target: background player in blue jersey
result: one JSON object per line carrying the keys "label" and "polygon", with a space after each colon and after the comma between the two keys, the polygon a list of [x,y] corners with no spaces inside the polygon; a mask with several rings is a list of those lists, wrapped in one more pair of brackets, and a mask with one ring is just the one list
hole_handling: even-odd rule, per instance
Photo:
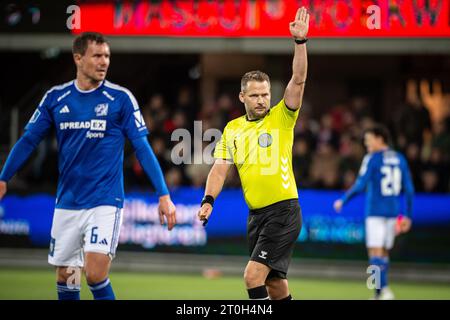
{"label": "background player in blue jersey", "polygon": [[84,33],[75,39],[73,45],[73,55],[77,70],[76,79],[65,84],[53,87],[45,95],[25,128],[25,132],[12,149],[0,175],[0,200],[7,191],[7,183],[25,162],[36,147],[52,128],[56,129],[59,154],[59,176],[55,211],[52,225],[50,249],[48,259],[49,263],[56,266],[58,299],[79,299],[80,285],[78,280],[82,267],[85,272],[87,281],[95,299],[116,299],[108,277],[111,262],[116,252],[122,218],[122,211],[124,198],[123,175],[123,157],[125,138],[129,139],[144,170],[151,180],[159,196],[159,212],[161,225],[166,217],[169,231],[176,225],[175,207],[171,200],[158,162],[147,140],[148,132],[136,100],[129,90],[105,80],[110,62],[110,50],[109,45],[103,36],[97,33]]}
{"label": "background player in blue jersey", "polygon": [[385,127],[378,125],[364,132],[364,140],[368,153],[363,160],[359,174],[355,183],[341,199],[335,201],[334,207],[337,212],[341,211],[343,205],[358,193],[366,191],[366,244],[368,251],[370,265],[378,266],[380,271],[380,287],[376,289],[375,299],[394,299],[394,295],[388,286],[389,250],[393,247],[396,230],[397,217],[400,213],[400,194],[404,192],[406,199],[406,205],[400,225],[400,232],[408,232],[411,226],[411,218],[414,190],[407,162],[402,154],[389,148],[389,133]]}

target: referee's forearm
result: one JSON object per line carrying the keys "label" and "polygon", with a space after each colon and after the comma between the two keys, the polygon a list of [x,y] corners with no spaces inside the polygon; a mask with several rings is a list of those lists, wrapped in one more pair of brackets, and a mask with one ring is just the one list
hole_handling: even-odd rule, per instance
{"label": "referee's forearm", "polygon": [[292,78],[296,84],[301,84],[305,82],[307,77],[307,53],[306,44],[296,44],[295,47],[295,51],[293,61],[292,70],[293,68],[293,73]]}
{"label": "referee's forearm", "polygon": [[206,184],[205,191],[205,195],[211,195],[215,200],[217,197],[220,193],[223,187],[226,176],[220,173],[216,165],[214,165],[209,173]]}

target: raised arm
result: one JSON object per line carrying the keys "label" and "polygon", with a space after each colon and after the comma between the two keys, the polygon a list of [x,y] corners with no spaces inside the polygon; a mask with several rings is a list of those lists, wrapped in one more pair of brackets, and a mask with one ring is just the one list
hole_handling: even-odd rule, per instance
{"label": "raised arm", "polygon": [[200,209],[198,215],[200,221],[207,221],[212,212],[213,207],[213,203],[221,191],[227,175],[227,173],[232,164],[233,163],[229,161],[224,159],[216,159],[214,164],[209,173],[206,184],[204,201],[203,201]]}
{"label": "raised arm", "polygon": [[[288,108],[292,110],[296,110],[300,108],[302,103],[304,89],[307,76],[307,54],[306,43],[299,44],[295,43],[294,55],[292,68],[293,72],[292,76],[286,88],[284,96],[285,103]],[[290,23],[290,32],[296,41],[306,40],[309,26],[309,15],[307,12],[306,8],[302,7],[296,13],[295,21]]]}

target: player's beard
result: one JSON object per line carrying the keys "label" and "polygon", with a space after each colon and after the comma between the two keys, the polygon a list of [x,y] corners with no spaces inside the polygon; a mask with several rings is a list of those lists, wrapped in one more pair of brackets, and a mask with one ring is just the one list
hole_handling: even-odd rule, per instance
{"label": "player's beard", "polygon": [[106,72],[104,77],[102,77],[94,75],[90,76],[89,79],[91,83],[95,86],[98,86],[106,77]]}

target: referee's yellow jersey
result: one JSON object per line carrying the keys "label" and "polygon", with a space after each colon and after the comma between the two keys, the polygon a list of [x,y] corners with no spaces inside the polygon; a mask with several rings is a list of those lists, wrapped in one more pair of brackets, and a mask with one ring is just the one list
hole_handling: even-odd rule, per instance
{"label": "referee's yellow jersey", "polygon": [[293,130],[300,110],[292,111],[286,107],[284,100],[281,100],[276,106],[272,107],[266,116],[260,120],[249,121],[245,115],[229,122],[224,129],[221,140],[217,143],[214,154],[214,158],[230,160],[236,165],[241,180],[245,201],[250,209],[259,209],[280,201],[288,199],[299,198],[292,168],[292,151],[294,135]]}

